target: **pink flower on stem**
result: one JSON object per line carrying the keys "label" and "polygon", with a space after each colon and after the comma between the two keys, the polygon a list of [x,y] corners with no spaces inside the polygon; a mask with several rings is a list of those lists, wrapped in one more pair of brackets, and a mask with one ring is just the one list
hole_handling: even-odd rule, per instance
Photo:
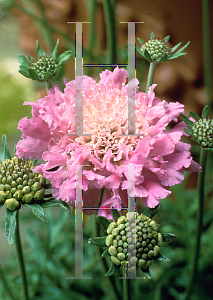
{"label": "pink flower on stem", "polygon": [[[75,136],[75,104],[76,80],[65,82],[66,86],[63,93],[56,87],[49,91],[49,95],[33,103],[26,102],[25,105],[32,105],[32,119],[25,118],[20,121],[18,127],[23,133],[22,138],[18,143],[16,148],[18,157],[28,159],[42,159],[47,162],[38,166],[35,170],[51,181],[53,194],[56,199],[62,199],[74,207],[75,203],[76,179],[75,173],[77,165],[84,165],[82,175],[83,203],[84,207],[98,207],[101,188],[105,186],[105,193],[100,208],[105,208],[127,206],[128,194],[137,199],[142,198],[143,205],[153,208],[158,204],[160,200],[168,196],[171,192],[168,188],[183,181],[184,177],[184,171],[192,172],[201,170],[198,164],[193,161],[189,151],[190,145],[180,141],[182,135],[186,135],[183,130],[184,122],[179,123],[172,130],[166,130],[167,125],[172,121],[177,122],[178,115],[184,112],[184,106],[177,102],[166,103],[155,96],[154,89],[156,85],[152,85],[147,93],[136,91],[135,112],[135,136],[125,136],[128,132],[128,91],[126,81],[128,74],[126,70],[117,68],[112,72],[107,70],[101,73],[99,83],[87,76],[82,76],[83,106],[83,130],[84,136]],[[135,164],[135,182],[128,182],[128,164]],[[110,210],[99,210],[99,214],[112,218]],[[94,214],[96,210],[85,210],[89,214]]]}

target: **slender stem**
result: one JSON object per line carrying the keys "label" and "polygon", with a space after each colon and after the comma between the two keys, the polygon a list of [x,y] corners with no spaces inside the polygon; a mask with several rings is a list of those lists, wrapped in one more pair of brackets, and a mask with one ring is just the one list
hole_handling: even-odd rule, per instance
{"label": "slender stem", "polygon": [[[114,276],[109,276],[110,283],[111,285],[117,300],[119,300],[121,299],[120,294],[117,288]],[[101,235],[100,226],[95,218],[96,237],[100,237]],[[108,266],[105,258],[101,258],[102,262],[105,272],[106,274],[108,270]],[[101,203],[104,195],[104,192],[105,188],[102,188],[100,196],[99,207]],[[99,255],[100,257],[102,253],[102,251],[101,247],[98,247]]]}
{"label": "slender stem", "polygon": [[212,67],[211,58],[211,45],[210,24],[210,12],[209,1],[207,0],[203,0],[202,2],[203,22],[203,46],[204,66],[204,77],[205,87],[207,94],[207,104],[209,107],[209,113],[211,117],[212,107],[212,76],[211,65]]}
{"label": "slender stem", "polygon": [[51,79],[47,81],[45,81],[46,90],[48,93],[48,90],[53,88],[52,80]]}
{"label": "slender stem", "polygon": [[115,2],[112,0],[105,0],[104,2],[103,0],[103,4],[105,19],[106,27],[107,41],[107,45],[108,59],[107,63],[112,64],[117,64],[117,60],[116,41],[116,34],[115,15]]}
{"label": "slender stem", "polygon": [[130,289],[131,279],[125,278],[125,271],[123,271],[123,300],[131,300],[131,296]]}
{"label": "slender stem", "polygon": [[27,281],[25,268],[23,256],[21,243],[19,227],[19,210],[16,215],[17,228],[16,231],[15,242],[16,248],[19,264],[21,274],[22,284],[24,299],[24,300],[28,300],[29,299],[28,294]]}
{"label": "slender stem", "polygon": [[157,63],[155,62],[151,62],[150,65],[148,75],[146,88],[146,92],[148,92],[149,87],[152,85],[155,71]]}
{"label": "slender stem", "polygon": [[195,278],[197,270],[199,255],[200,249],[200,245],[202,229],[202,223],[204,204],[204,193],[205,173],[206,169],[207,151],[202,148],[201,147],[200,160],[200,165],[202,168],[202,172],[199,173],[198,178],[198,202],[197,221],[196,240],[194,249],[194,253],[192,270],[189,283],[184,300],[190,299],[189,298],[192,291]]}

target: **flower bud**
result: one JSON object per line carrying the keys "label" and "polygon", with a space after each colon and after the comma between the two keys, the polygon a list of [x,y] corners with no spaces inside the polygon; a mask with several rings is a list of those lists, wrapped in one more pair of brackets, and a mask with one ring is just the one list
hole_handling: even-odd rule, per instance
{"label": "flower bud", "polygon": [[13,211],[14,210],[18,208],[19,206],[19,202],[14,198],[9,198],[11,199],[8,199],[5,201],[5,205],[6,204],[8,209]]}

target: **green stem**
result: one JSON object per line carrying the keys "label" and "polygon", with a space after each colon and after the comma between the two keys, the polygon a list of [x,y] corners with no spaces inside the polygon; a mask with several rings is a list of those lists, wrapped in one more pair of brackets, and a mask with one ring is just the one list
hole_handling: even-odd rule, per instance
{"label": "green stem", "polygon": [[202,2],[203,22],[203,46],[204,66],[204,79],[205,89],[207,93],[207,105],[209,106],[210,112],[209,110],[209,114],[211,117],[212,107],[212,81],[211,83],[212,76],[211,65],[212,67],[211,58],[211,45],[210,24],[210,12],[209,1],[207,0],[203,0]]}
{"label": "green stem", "polygon": [[[120,300],[120,294],[117,288],[116,283],[114,276],[109,276],[110,283],[111,285],[117,300]],[[95,218],[96,237],[100,237],[101,235],[100,226]],[[108,266],[105,258],[101,258],[101,260],[106,274],[108,271]],[[102,201],[104,194],[104,192],[105,188],[103,187],[101,191],[99,204],[99,208]],[[102,253],[102,248],[100,247],[98,247],[99,256],[101,257]]]}
{"label": "green stem", "polygon": [[149,87],[153,84],[153,80],[156,67],[157,63],[155,62],[151,62],[150,65],[148,75],[146,89],[146,94],[148,91]]}
{"label": "green stem", "polygon": [[16,248],[19,264],[21,274],[22,284],[23,290],[24,300],[28,300],[29,299],[28,294],[27,281],[25,268],[23,256],[21,243],[19,227],[19,210],[16,215],[16,220],[17,226],[16,231],[15,242]]}
{"label": "green stem", "polygon": [[206,165],[207,155],[207,151],[202,148],[201,147],[200,160],[200,166],[202,167],[202,171],[198,175],[198,202],[197,221],[196,240],[194,249],[194,253],[192,270],[189,283],[184,300],[190,299],[189,298],[192,291],[196,274],[197,270],[199,255],[200,249],[200,245],[202,229],[202,222],[204,206],[204,191],[205,177]]}
{"label": "green stem", "polygon": [[125,278],[125,271],[123,271],[123,300],[131,300],[130,285],[132,279]]}
{"label": "green stem", "polygon": [[105,0],[104,2],[103,0],[103,4],[105,19],[106,28],[107,40],[107,51],[108,55],[107,62],[109,64],[117,64],[117,60],[116,41],[116,34],[115,15],[115,2],[112,0]]}
{"label": "green stem", "polygon": [[53,89],[53,86],[51,78],[50,80],[46,81],[45,80],[46,91],[48,92],[49,89]]}

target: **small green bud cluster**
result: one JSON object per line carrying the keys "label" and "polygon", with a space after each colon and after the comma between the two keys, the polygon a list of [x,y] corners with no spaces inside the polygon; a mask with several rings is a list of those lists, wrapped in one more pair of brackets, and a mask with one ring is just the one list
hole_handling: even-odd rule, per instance
{"label": "small green bud cluster", "polygon": [[118,218],[117,222],[113,222],[108,226],[107,231],[108,235],[106,239],[106,244],[109,248],[108,251],[111,256],[112,262],[117,265],[126,265],[129,263],[128,267],[128,271],[130,271],[136,267],[140,267],[141,269],[146,270],[152,263],[153,259],[157,258],[160,252],[160,248],[163,242],[162,235],[158,231],[158,226],[156,222],[143,214],[139,215],[138,213],[127,213],[126,217],[125,215]]}
{"label": "small green bud cluster", "polygon": [[158,62],[165,56],[168,58],[169,58],[171,54],[171,50],[172,50],[169,43],[163,40],[160,40],[156,38],[157,39],[151,39],[145,43],[144,43],[140,49],[144,54],[145,49],[149,54],[152,60]]}
{"label": "small green bud cluster", "polygon": [[43,78],[44,73],[51,73],[51,76],[55,75],[57,71],[57,64],[55,60],[51,57],[47,55],[45,56],[39,56],[37,60],[36,58],[36,61],[32,63],[32,69],[34,69],[41,80]]}
{"label": "small green bud cluster", "polygon": [[38,174],[31,170],[34,166],[32,160],[25,160],[19,159],[16,156],[11,159],[4,160],[0,166],[0,203],[5,203],[8,209],[12,210],[19,209],[21,203],[30,203],[33,201],[39,201],[43,199],[45,192],[45,188],[46,180],[42,174]]}
{"label": "small green bud cluster", "polygon": [[202,147],[207,148],[212,148],[213,146],[213,120],[211,119],[205,118],[195,121],[192,127],[192,136]]}

